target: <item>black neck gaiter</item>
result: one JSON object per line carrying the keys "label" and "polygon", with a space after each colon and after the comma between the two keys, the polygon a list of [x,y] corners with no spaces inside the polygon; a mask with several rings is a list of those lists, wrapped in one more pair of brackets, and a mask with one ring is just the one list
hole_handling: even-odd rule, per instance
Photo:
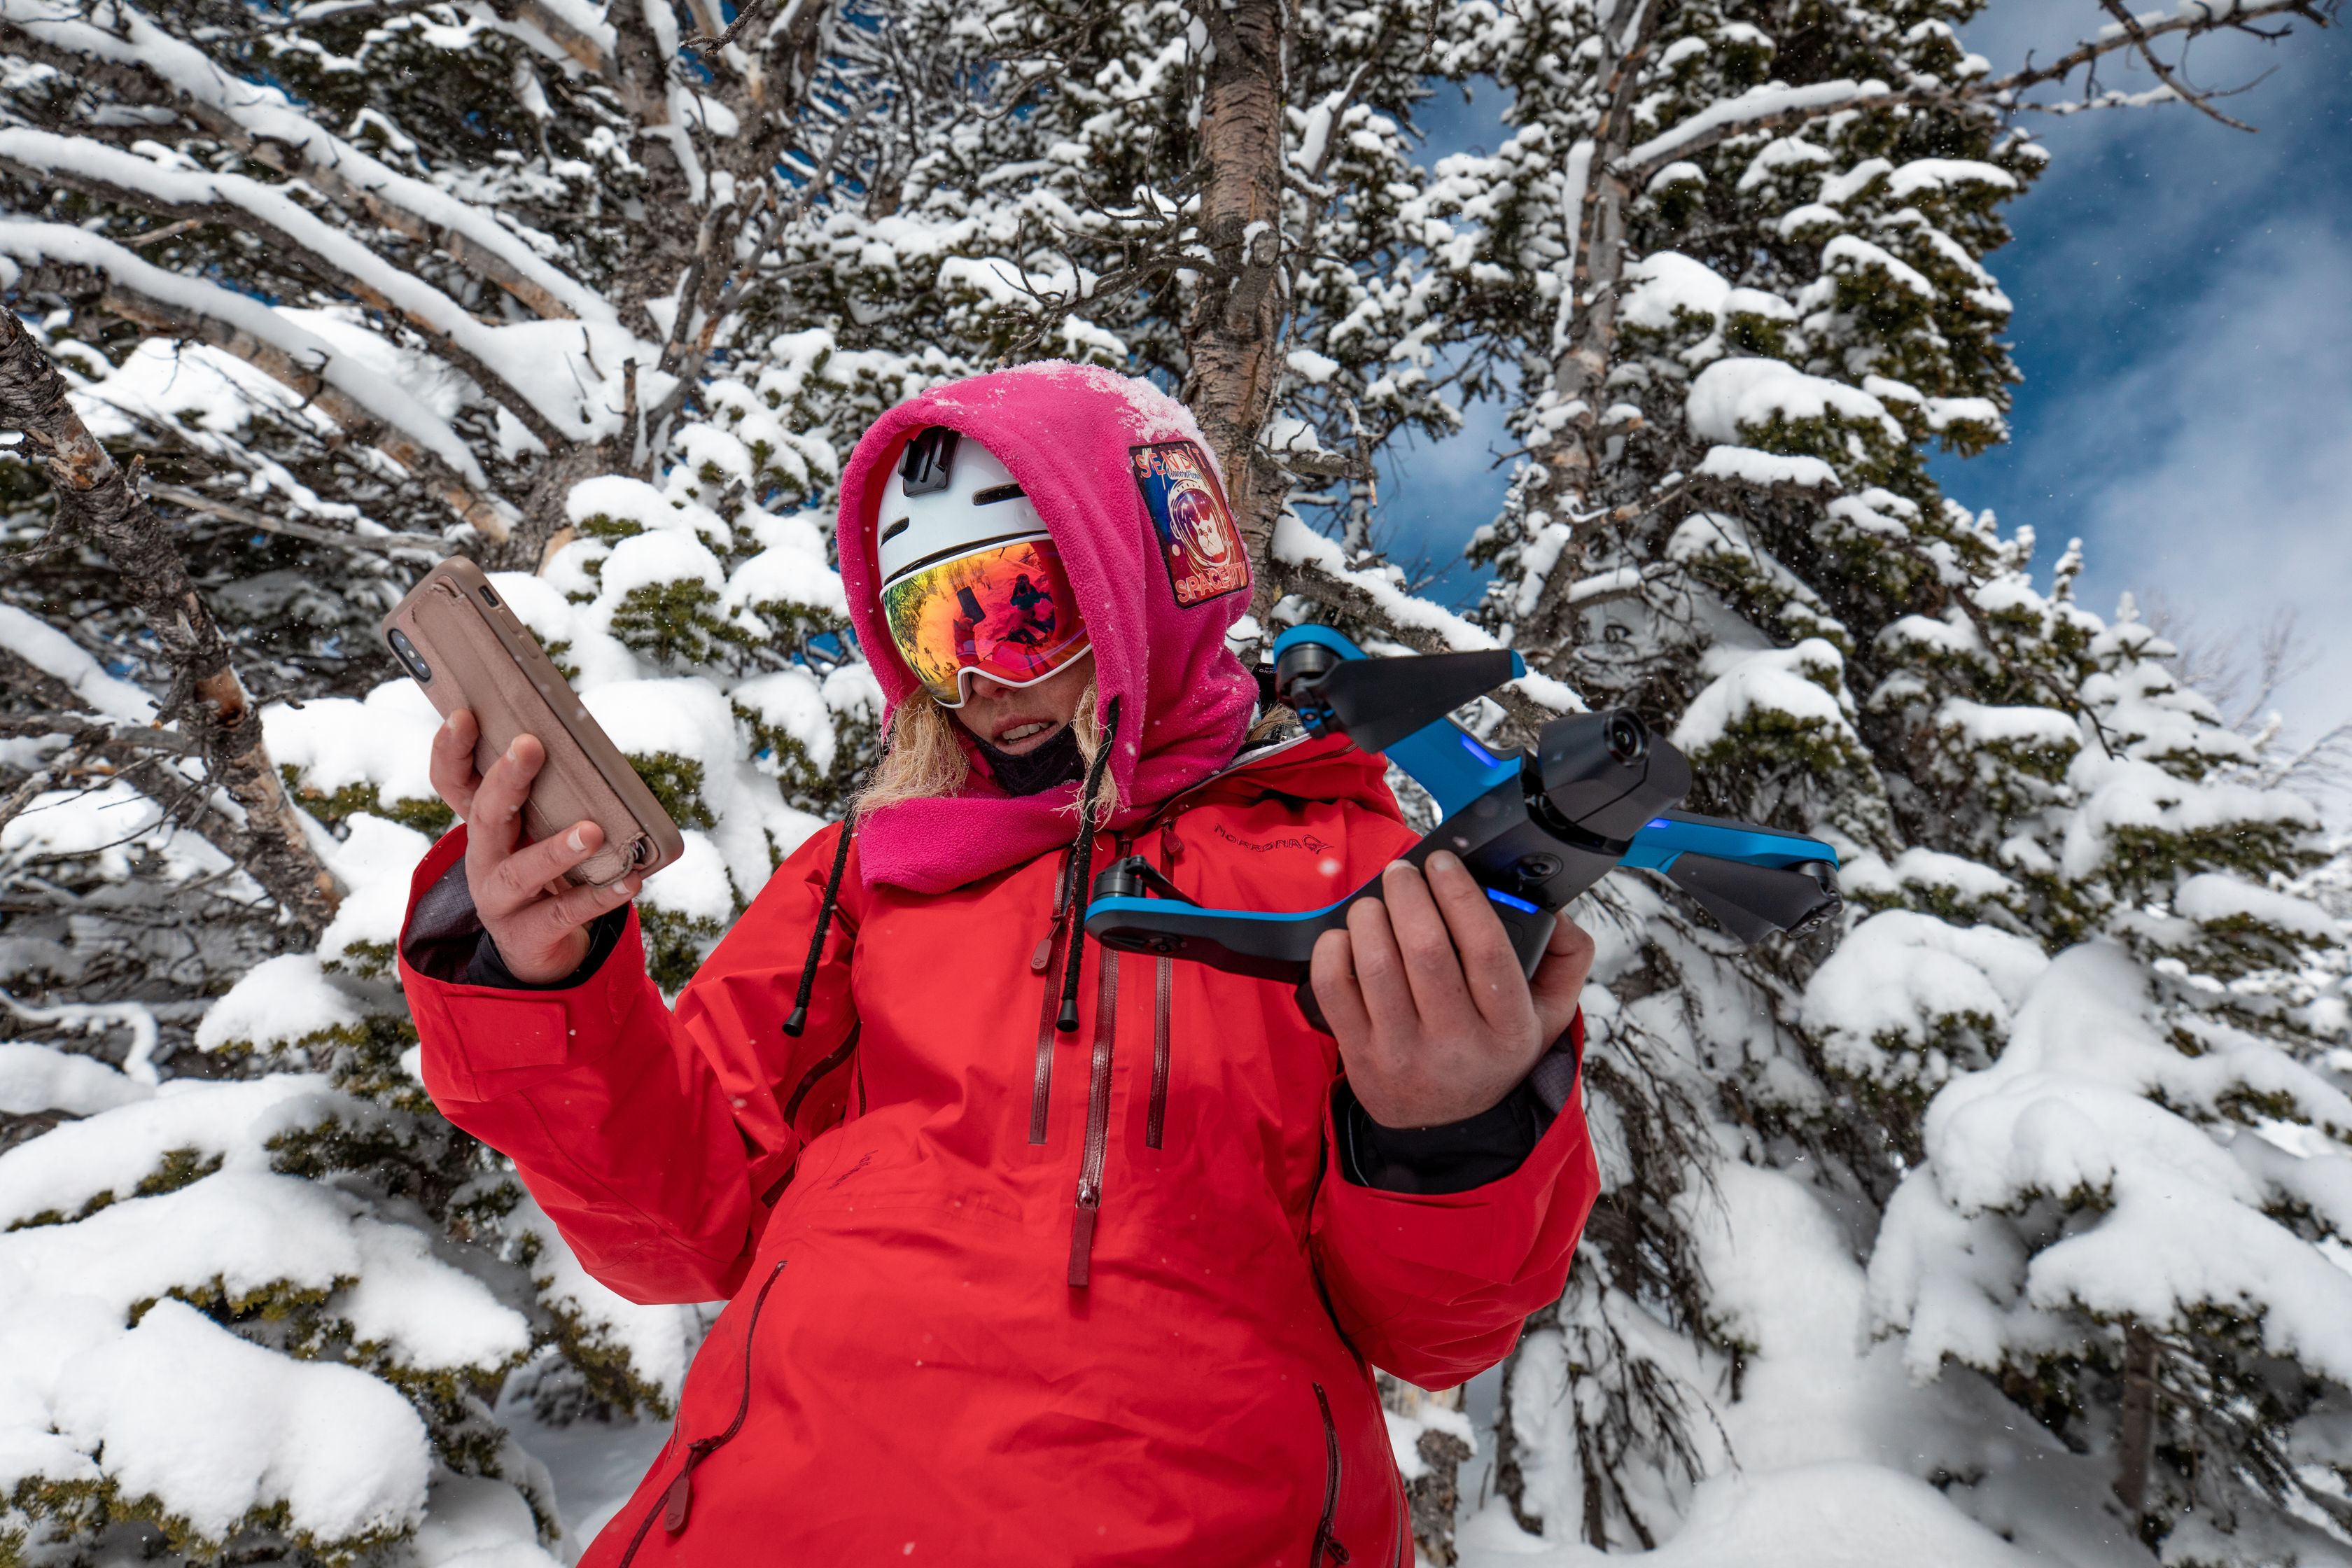
{"label": "black neck gaiter", "polygon": [[1017,754],[1005,752],[974,736],[973,741],[984,757],[997,784],[1012,796],[1028,796],[1084,777],[1084,763],[1073,725],[1064,725],[1046,743],[1032,752]]}

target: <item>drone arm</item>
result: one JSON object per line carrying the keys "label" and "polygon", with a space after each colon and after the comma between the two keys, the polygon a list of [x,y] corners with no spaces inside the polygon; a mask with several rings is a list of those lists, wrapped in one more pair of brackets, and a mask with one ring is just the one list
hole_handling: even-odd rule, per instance
{"label": "drone arm", "polygon": [[[1344,733],[1364,750],[1381,752],[1436,800],[1441,816],[1450,816],[1517,772],[1518,761],[1496,756],[1445,713],[1502,680],[1526,673],[1521,657],[1505,650],[1371,660],[1350,639],[1328,627],[1304,624],[1284,633],[1274,647],[1276,688],[1300,703],[1301,718],[1315,733]],[[1439,716],[1398,735],[1395,713],[1427,714],[1433,706]],[[1345,683],[1360,688],[1345,703],[1320,700],[1332,688]],[[1342,718],[1343,706],[1355,717]]]}
{"label": "drone arm", "polygon": [[1655,816],[1637,832],[1622,864],[1657,871],[1685,890],[1741,942],[1753,942],[1774,931],[1801,932],[1832,917],[1843,905],[1835,881],[1836,850],[1822,841],[1754,825],[1669,810]]}

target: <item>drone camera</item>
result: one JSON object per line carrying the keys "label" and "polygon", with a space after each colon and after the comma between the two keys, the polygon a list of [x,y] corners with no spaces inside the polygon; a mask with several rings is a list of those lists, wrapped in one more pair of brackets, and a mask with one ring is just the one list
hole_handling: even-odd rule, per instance
{"label": "drone camera", "polygon": [[1673,746],[1652,747],[1647,726],[1632,711],[1619,710],[1559,718],[1546,725],[1526,773],[1529,809],[1548,830],[1576,843],[1627,841],[1655,810],[1675,804],[1689,788],[1688,767]]}
{"label": "drone camera", "polygon": [[1648,739],[1646,727],[1633,713],[1620,710],[1604,714],[1603,742],[1611,756],[1622,764],[1643,758],[1647,750]]}

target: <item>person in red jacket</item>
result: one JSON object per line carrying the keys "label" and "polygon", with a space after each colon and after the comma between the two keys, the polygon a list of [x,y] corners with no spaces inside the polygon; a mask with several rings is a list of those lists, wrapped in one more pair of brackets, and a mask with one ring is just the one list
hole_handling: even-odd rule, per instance
{"label": "person in red jacket", "polygon": [[[1248,605],[1247,560],[1202,436],[1184,409],[1139,381],[1050,362],[939,387],[891,410],[862,439],[844,475],[837,542],[854,625],[890,707],[887,751],[851,823],[822,830],[781,866],[674,1005],[646,978],[628,882],[572,889],[558,879],[598,846],[593,825],[524,846],[516,821],[541,753],[527,737],[478,778],[463,715],[436,740],[435,784],[464,820],[419,867],[400,952],[430,1092],[452,1121],[508,1154],[589,1270],[639,1301],[730,1300],[688,1373],[669,1446],[583,1561],[592,1568],[677,1563],[1410,1564],[1410,1521],[1370,1369],[1446,1388],[1496,1363],[1533,1310],[1557,1298],[1599,1184],[1577,1083],[1590,940],[1564,918],[1530,984],[1467,871],[1443,854],[1418,873],[1379,758],[1271,725],[1226,638]],[[1287,986],[1087,944],[1079,921],[1090,866],[1133,852],[1206,905],[1278,910],[1322,907],[1378,874],[1383,889],[1316,949],[1311,983],[1332,1032],[1309,1027]]]}

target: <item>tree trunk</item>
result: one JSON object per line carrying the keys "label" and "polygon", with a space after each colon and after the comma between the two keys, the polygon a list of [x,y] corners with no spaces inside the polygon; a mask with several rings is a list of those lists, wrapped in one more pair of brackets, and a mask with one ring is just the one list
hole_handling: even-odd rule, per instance
{"label": "tree trunk", "polygon": [[2148,1510],[2148,1491],[2158,1415],[2157,1340],[2151,1331],[2136,1321],[2127,1324],[2125,1331],[2124,1387],[2114,1492],[2136,1525],[2144,1525]]}
{"label": "tree trunk", "polygon": [[674,123],[669,97],[672,61],[662,53],[647,7],[668,5],[670,0],[622,0],[607,8],[615,38],[615,67],[620,97],[638,128],[635,150],[647,174],[643,217],[632,226],[631,253],[623,263],[618,280],[624,320],[635,330],[659,342],[665,335],[645,309],[646,300],[666,295],[677,287],[691,258],[702,209],[691,191],[681,139],[688,129]]}
{"label": "tree trunk", "polygon": [[1606,25],[1601,28],[1603,110],[1595,128],[1586,184],[1577,210],[1565,214],[1576,256],[1562,311],[1568,330],[1553,367],[1553,391],[1562,404],[1582,405],[1555,434],[1543,457],[1548,474],[1546,502],[1555,520],[1574,531],[1548,576],[1534,613],[1521,630],[1518,646],[1552,656],[1547,662],[1555,668],[1576,639],[1578,615],[1569,607],[1568,593],[1582,573],[1590,526],[1573,520],[1595,510],[1604,437],[1600,427],[1614,348],[1618,297],[1627,259],[1624,211],[1633,195],[1622,165],[1636,128],[1632,109],[1641,67],[1666,7],[1645,0],[1618,0]]}
{"label": "tree trunk", "polygon": [[307,933],[315,934],[331,918],[340,897],[339,886],[310,849],[300,814],[288,798],[264,744],[261,721],[230,662],[227,646],[160,521],[125,472],[117,467],[74,412],[58,368],[12,311],[0,310],[0,427],[18,430],[41,451],[58,493],[60,518],[103,551],[173,669],[173,687],[161,716],[180,722],[199,746],[208,773],[247,814],[236,859]]}
{"label": "tree trunk", "polygon": [[[1459,1467],[1473,1455],[1471,1446],[1459,1436],[1445,1431],[1423,1430],[1415,1445],[1424,1472],[1405,1486],[1419,1558],[1440,1568],[1450,1568],[1459,1561],[1454,1541],[1454,1526],[1460,1500]],[[1383,1405],[1400,1415],[1417,1419],[1429,1408],[1460,1411],[1463,1407],[1463,1388],[1429,1392],[1384,1373],[1377,1375]]]}
{"label": "tree trunk", "polygon": [[1201,235],[1217,267],[1202,279],[1184,333],[1190,363],[1183,394],[1220,463],[1255,578],[1254,608],[1263,620],[1276,593],[1270,555],[1274,526],[1287,491],[1287,478],[1262,447],[1260,437],[1271,411],[1279,374],[1276,354],[1281,310],[1282,8],[1279,0],[1233,0],[1232,4],[1203,3],[1194,11],[1208,29],[1214,53],[1206,64],[1202,118],[1202,179],[1200,209]]}

